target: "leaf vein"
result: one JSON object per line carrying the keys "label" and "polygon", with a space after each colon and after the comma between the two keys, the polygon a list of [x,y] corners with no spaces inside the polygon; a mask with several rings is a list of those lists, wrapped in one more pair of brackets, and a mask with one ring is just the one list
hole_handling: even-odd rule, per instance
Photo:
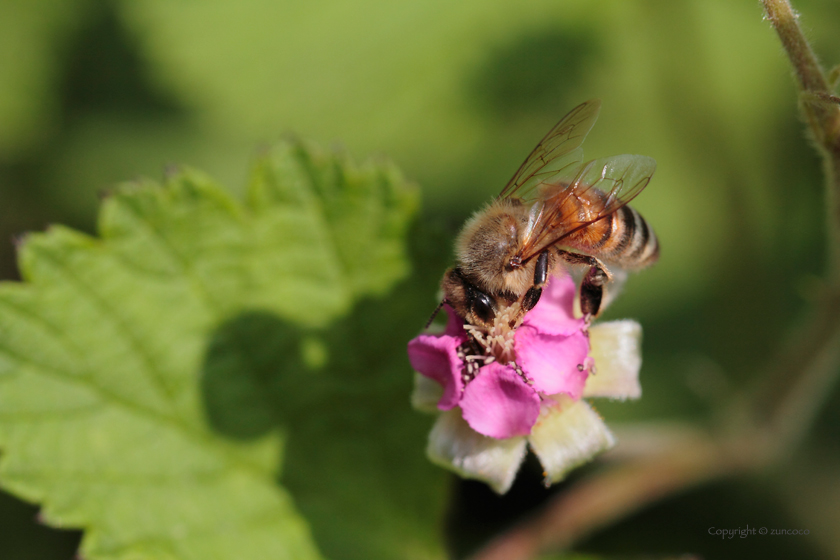
{"label": "leaf vein", "polygon": [[140,341],[110,304],[99,296],[93,288],[83,281],[63,262],[55,257],[48,251],[39,251],[43,256],[55,264],[77,288],[79,293],[87,297],[99,310],[101,314],[113,324],[117,331],[128,344],[131,349],[145,366],[146,372],[162,397],[167,400],[172,409],[177,413],[177,408],[175,404],[175,396],[164,381],[164,375]]}

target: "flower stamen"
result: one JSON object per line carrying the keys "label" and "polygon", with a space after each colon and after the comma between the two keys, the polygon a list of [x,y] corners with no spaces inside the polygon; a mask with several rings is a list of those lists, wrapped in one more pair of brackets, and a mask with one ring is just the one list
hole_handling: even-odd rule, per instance
{"label": "flower stamen", "polygon": [[520,313],[520,302],[516,303],[500,311],[494,319],[493,326],[487,331],[473,325],[465,324],[464,327],[467,332],[483,349],[486,355],[497,360],[502,364],[512,363],[516,358],[514,346],[514,335],[516,330],[521,324],[524,314]]}

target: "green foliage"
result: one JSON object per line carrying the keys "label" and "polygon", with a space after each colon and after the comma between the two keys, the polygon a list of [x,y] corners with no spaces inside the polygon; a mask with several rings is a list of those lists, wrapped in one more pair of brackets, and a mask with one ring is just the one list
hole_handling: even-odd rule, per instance
{"label": "green foliage", "polygon": [[[412,416],[405,406],[409,383],[403,345],[426,319],[458,225],[498,191],[554,120],[585,98],[600,97],[605,108],[585,147],[591,157],[629,152],[653,156],[659,164],[653,183],[634,203],[658,233],[664,250],[657,266],[631,279],[607,318],[636,317],[645,327],[643,399],[633,403],[601,403],[598,408],[608,422],[700,417],[752,380],[794,318],[822,288],[814,279],[823,270],[823,200],[819,163],[802,132],[787,60],[758,2],[635,0],[404,2],[318,0],[307,3],[240,1],[11,0],[0,3],[0,278],[16,278],[11,238],[54,222],[93,232],[99,204],[96,192],[128,177],[153,174],[172,161],[192,162],[244,199],[246,168],[255,146],[289,130],[327,142],[339,138],[353,153],[386,153],[424,187],[424,227],[436,222],[442,231],[433,241],[427,229],[413,235],[412,274],[375,303],[337,292],[321,292],[314,301],[297,295],[314,291],[283,267],[275,286],[267,267],[235,277],[223,260],[258,261],[229,247],[203,257],[191,279],[211,291],[219,309],[208,311],[190,355],[201,429],[221,445],[259,456],[280,477],[324,555],[339,559],[352,552],[355,523],[380,529],[371,539],[403,539],[400,527],[415,526],[415,550],[437,550],[431,535],[440,517],[440,473],[419,461],[429,420]],[[786,511],[797,517],[776,517],[778,526],[820,526],[837,515],[840,461],[831,444],[840,438],[840,396],[836,389],[799,464],[770,479],[756,495],[735,484],[704,499],[684,497],[633,518],[631,526],[593,536],[596,554],[689,551],[716,558],[744,558],[746,551],[709,538],[705,528],[761,520],[770,512]],[[465,554],[535,508],[544,491],[537,470],[505,500],[476,498],[464,482],[453,493],[452,511],[470,511],[448,518],[450,545]],[[67,547],[50,552],[33,510],[0,494],[0,558],[66,560],[78,534],[50,532]],[[834,3],[793,0],[822,61],[840,61],[839,13]],[[815,558],[840,546],[827,530],[805,541],[744,541],[754,556]],[[152,241],[121,259],[168,286],[164,271],[178,266]],[[48,322],[26,334],[27,357],[73,365],[53,355]],[[167,296],[173,303],[134,311],[167,314],[155,327],[176,329],[190,301],[182,292]],[[12,397],[9,373],[3,373],[0,420],[32,409],[30,399]],[[93,523],[57,516],[41,484],[24,495],[45,502],[48,521],[93,528]],[[311,266],[325,285],[333,285],[328,268]],[[0,328],[17,316],[7,306],[0,308]],[[253,217],[254,210],[222,197],[236,212]],[[21,361],[2,352],[3,372]],[[284,312],[313,307],[305,317],[280,316]],[[22,339],[25,330],[18,327],[0,340]],[[46,338],[37,351],[29,347],[34,336]],[[782,492],[779,503],[756,499]],[[271,299],[265,290],[296,294]],[[482,532],[464,533],[467,520]],[[117,389],[132,379],[121,372]],[[390,557],[409,556],[408,545]],[[86,348],[84,360],[101,359]],[[247,280],[260,288],[234,287]],[[129,297],[117,309],[131,311]]]}
{"label": "green foliage", "polygon": [[[335,558],[433,558],[439,556],[436,531],[441,511],[441,476],[422,457],[425,426],[409,409],[404,348],[375,351],[388,326],[378,321],[376,301],[350,322],[341,319],[362,297],[383,295],[408,272],[405,245],[408,224],[417,207],[417,194],[390,164],[355,165],[342,155],[324,154],[299,143],[288,142],[266,152],[256,164],[245,203],[238,202],[201,174],[187,169],[174,172],[162,187],[148,181],[122,186],[104,200],[97,239],[61,226],[27,237],[19,252],[23,282],[0,285],[0,482],[5,489],[43,505],[44,518],[53,525],[87,529],[81,550],[88,559],[320,558],[320,550]],[[372,337],[369,348],[354,348],[347,336],[368,330]]]}

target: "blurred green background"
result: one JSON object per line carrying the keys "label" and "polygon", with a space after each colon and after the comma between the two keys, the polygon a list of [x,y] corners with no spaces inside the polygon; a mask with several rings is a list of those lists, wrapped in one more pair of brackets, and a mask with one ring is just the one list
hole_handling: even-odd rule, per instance
{"label": "blurred green background", "polygon": [[[235,191],[243,189],[253,153],[286,133],[344,146],[357,158],[387,154],[423,189],[423,208],[413,239],[416,271],[431,279],[443,272],[452,239],[467,216],[495,195],[544,133],[573,106],[594,96],[603,99],[602,115],[584,147],[590,158],[631,152],[653,156],[660,166],[649,188],[633,203],[657,230],[663,250],[659,265],[632,279],[606,318],[636,317],[645,327],[642,401],[598,407],[608,421],[688,419],[706,423],[716,406],[738,388],[756,381],[808,305],[824,260],[821,166],[802,129],[788,63],[756,0],[619,0],[411,2],[321,0],[302,3],[243,0],[184,1],[0,0],[0,278],[16,279],[13,240],[17,234],[58,222],[93,232],[99,195],[115,183],[140,176],[160,177],[167,164],[186,163],[205,170]],[[712,558],[840,558],[840,394],[835,390],[811,434],[782,465],[759,476],[708,485],[650,508],[579,545],[580,551],[628,556],[693,552]],[[478,483],[455,483],[447,533],[453,553],[459,556],[551,495],[539,488],[537,467],[529,464],[511,494],[499,499]],[[0,559],[70,559],[79,536],[38,525],[37,509],[0,495]],[[835,0],[800,0],[795,3],[810,38],[827,66],[840,61],[840,7]],[[719,540],[707,534],[708,528],[747,526],[810,529],[810,536]],[[430,279],[429,300],[415,307],[432,309],[435,285]]]}

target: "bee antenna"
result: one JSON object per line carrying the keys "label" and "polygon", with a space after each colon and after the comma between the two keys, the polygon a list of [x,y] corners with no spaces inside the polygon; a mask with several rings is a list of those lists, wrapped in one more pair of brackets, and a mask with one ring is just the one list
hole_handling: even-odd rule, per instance
{"label": "bee antenna", "polygon": [[432,323],[441,309],[444,305],[449,303],[445,297],[438,305],[432,313],[430,317],[425,325],[424,330],[429,328]]}

